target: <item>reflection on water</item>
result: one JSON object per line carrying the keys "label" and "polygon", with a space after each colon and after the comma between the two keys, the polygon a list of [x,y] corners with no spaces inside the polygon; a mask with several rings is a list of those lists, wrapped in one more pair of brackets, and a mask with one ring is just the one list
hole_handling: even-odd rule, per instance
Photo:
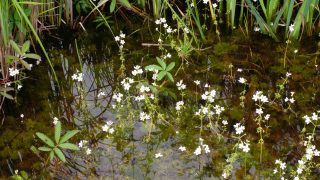
{"label": "reflection on water", "polygon": [[[164,115],[150,123],[140,121],[135,113],[142,112],[144,107],[138,102],[128,108],[126,104],[121,108],[112,97],[115,93],[122,92],[119,59],[118,48],[109,38],[97,39],[89,37],[78,39],[78,55],[74,40],[51,45],[50,55],[54,62],[59,76],[61,90],[57,91],[45,64],[31,74],[17,108],[7,107],[9,114],[1,128],[1,136],[6,138],[0,141],[2,165],[1,172],[4,176],[9,169],[25,169],[30,172],[32,168],[38,172],[41,166],[38,157],[28,151],[31,145],[40,144],[32,137],[37,132],[53,132],[52,117],[57,116],[69,129],[79,129],[81,132],[73,142],[87,141],[86,147],[75,153],[65,152],[69,163],[63,164],[56,161],[49,166],[50,175],[60,179],[108,177],[114,179],[193,179],[198,178],[211,179],[220,178],[227,158],[232,154],[232,148],[236,142],[232,138],[233,125],[240,122],[246,126],[247,138],[251,143],[247,171],[249,177],[268,176],[268,172],[263,169],[272,169],[275,159],[281,158],[290,163],[295,163],[304,153],[300,144],[303,138],[298,136],[304,125],[301,116],[319,109],[319,74],[316,50],[312,44],[296,53],[293,51],[299,47],[293,45],[288,48],[285,44],[274,44],[268,40],[256,42],[240,41],[237,36],[215,44],[202,51],[196,51],[181,70],[175,80],[183,80],[187,87],[183,101],[188,104],[181,115],[175,116],[175,103],[181,99],[178,91],[173,83],[167,83],[166,89],[158,94],[160,109],[158,113]],[[292,78],[281,88],[281,97],[263,110],[270,114],[270,119],[266,123],[263,163],[259,163],[259,138],[256,132],[255,114],[256,108],[252,96],[258,90],[263,90],[271,100],[288,72],[292,73]],[[200,99],[205,90],[205,84],[209,84],[217,93],[216,104],[226,109],[219,117],[219,123],[225,120],[229,123],[219,127],[209,118],[203,118],[203,128],[199,120],[194,114],[205,102]],[[157,47],[142,47],[136,43],[131,43],[125,53],[126,75],[130,77],[134,64],[144,66],[155,63],[155,56],[160,56],[157,51]],[[195,150],[201,144],[200,137],[204,139],[204,143],[210,147],[210,152],[195,156]],[[232,177],[236,177],[244,171],[241,167],[242,159],[233,163]],[[112,127],[117,130],[113,133],[106,133],[101,130],[107,121],[113,121]],[[75,82],[71,76],[76,73],[83,73],[83,82]],[[13,138],[26,138],[25,143],[21,148]],[[294,92],[295,102],[289,104],[285,98],[290,96],[290,92]],[[240,77],[245,78],[251,85],[244,86],[238,82]],[[239,98],[245,89],[244,100],[245,107],[241,107]],[[23,120],[17,117],[23,112],[26,116]],[[287,66],[283,69],[283,58],[286,58]],[[200,80],[202,85],[196,86],[194,80]],[[178,63],[180,59],[173,54],[173,59]],[[17,121],[21,121],[18,127],[8,130],[15,126]],[[92,149],[91,155],[85,149]],[[185,152],[178,148],[186,147]],[[60,47],[61,43],[68,48]],[[285,49],[287,57],[283,57]]]}

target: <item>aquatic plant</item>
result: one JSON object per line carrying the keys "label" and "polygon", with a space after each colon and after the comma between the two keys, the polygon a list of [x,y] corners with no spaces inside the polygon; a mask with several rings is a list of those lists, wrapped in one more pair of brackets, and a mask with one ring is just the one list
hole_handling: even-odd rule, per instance
{"label": "aquatic plant", "polygon": [[65,156],[62,151],[67,149],[75,151],[79,150],[79,148],[77,145],[67,142],[70,139],[80,131],[78,130],[74,130],[68,131],[62,136],[61,122],[55,116],[53,123],[55,126],[54,137],[54,141],[44,134],[40,132],[35,133],[39,139],[47,145],[48,146],[42,146],[38,148],[38,150],[46,152],[50,153],[49,154],[48,160],[51,162],[56,155],[61,161],[66,162],[66,160]]}

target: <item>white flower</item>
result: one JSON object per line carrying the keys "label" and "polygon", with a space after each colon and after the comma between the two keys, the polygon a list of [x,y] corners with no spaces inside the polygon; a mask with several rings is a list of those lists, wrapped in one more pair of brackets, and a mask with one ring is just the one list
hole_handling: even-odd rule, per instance
{"label": "white flower", "polygon": [[24,114],[20,114],[20,117],[23,118],[24,118]]}
{"label": "white flower", "polygon": [[297,170],[297,174],[301,174],[303,170],[302,168],[298,168]]}
{"label": "white flower", "polygon": [[246,143],[241,142],[239,145],[239,148],[243,150],[243,152],[247,152],[246,153],[250,151],[249,144],[250,146],[250,144],[246,142]]}
{"label": "white flower", "polygon": [[155,156],[155,158],[159,158],[164,156],[160,153],[156,153]]}
{"label": "white flower", "polygon": [[135,65],[137,66],[134,66],[134,70],[132,71],[132,75],[135,76],[138,74],[142,74],[143,72],[143,71],[139,65]]}
{"label": "white flower", "polygon": [[186,147],[182,146],[181,147],[180,145],[179,150],[183,152],[186,151]]}
{"label": "white flower", "polygon": [[201,146],[203,147],[206,154],[211,152],[208,145],[204,144]]}
{"label": "white flower", "polygon": [[311,118],[312,120],[317,121],[318,119],[318,115],[317,114],[313,112]]}
{"label": "white flower", "polygon": [[199,145],[194,152],[194,153],[196,156],[201,154],[201,147]]}
{"label": "white flower", "polygon": [[117,93],[113,95],[113,100],[114,98],[117,102],[121,102],[123,95],[124,94],[118,93]]}
{"label": "white flower", "polygon": [[216,94],[216,91],[215,90],[211,90],[209,93],[209,91],[205,91],[205,93],[201,96],[203,100],[207,100],[211,103],[214,102],[214,98]]}
{"label": "white flower", "polygon": [[158,18],[155,22],[158,26],[161,22]]}
{"label": "white flower", "polygon": [[222,176],[225,180],[228,176],[228,174],[224,172],[222,175]]}
{"label": "white flower", "polygon": [[240,77],[238,81],[239,83],[244,84],[248,81],[244,78],[242,77]]}
{"label": "white flower", "polygon": [[146,114],[148,113],[142,112],[140,114],[140,119],[141,121],[148,120],[151,118],[150,115]]}
{"label": "white flower", "polygon": [[23,86],[19,84],[18,83],[17,89],[20,90]]}
{"label": "white flower", "polygon": [[81,140],[78,144],[79,148],[80,148],[84,147],[87,142],[86,140]]}
{"label": "white flower", "polygon": [[291,24],[289,27],[289,31],[290,33],[294,31],[294,24]]}
{"label": "white flower", "polygon": [[275,174],[279,171],[276,169],[274,169],[273,172]]}
{"label": "white flower", "polygon": [[92,154],[91,153],[91,149],[89,148],[87,148],[86,153],[88,155]]}
{"label": "white flower", "polygon": [[261,91],[256,91],[255,94],[254,94],[252,99],[255,101],[262,101],[260,102],[264,103],[268,102],[268,98],[264,95],[263,95]]}
{"label": "white flower", "polygon": [[129,78],[126,78],[121,81],[121,85],[122,85],[124,89],[128,91],[130,88],[132,83],[134,82],[133,79]]}
{"label": "white flower", "polygon": [[184,83],[183,85],[183,80],[181,80],[176,84],[178,88],[178,90],[182,90],[186,89],[186,85]]}
{"label": "white flower", "polygon": [[286,76],[287,78],[291,76],[293,74],[288,72],[287,71]]}
{"label": "white flower", "polygon": [[53,123],[55,126],[58,122],[60,120],[56,117],[54,117],[53,119]]}
{"label": "white flower", "polygon": [[149,90],[151,89],[147,86],[142,85],[140,88],[140,92],[142,93],[151,91]]}
{"label": "white flower", "polygon": [[106,93],[102,91],[98,93],[97,97],[105,96],[106,94]]}
{"label": "white flower", "polygon": [[260,28],[256,26],[255,28],[254,26],[254,31],[257,32],[261,31],[260,30]]}
{"label": "white flower", "polygon": [[161,23],[166,23],[166,19],[164,18],[160,18]]}
{"label": "white flower", "polygon": [[213,8],[217,8],[215,7],[219,6],[215,3],[212,4]]}
{"label": "white flower", "polygon": [[225,110],[224,107],[217,105],[214,106],[215,112],[218,116],[219,115]]}
{"label": "white flower", "polygon": [[308,124],[312,121],[311,120],[309,116],[305,115],[303,118],[305,119],[305,123]]}
{"label": "white flower", "polygon": [[175,107],[177,111],[181,110],[181,109],[184,104],[184,102],[183,101],[179,101],[176,103],[176,107]]}
{"label": "white flower", "polygon": [[208,0],[203,0],[203,3],[206,4],[210,1]]}
{"label": "white flower", "polygon": [[263,114],[263,110],[260,108],[258,109],[256,109],[256,113],[260,115]]}
{"label": "white flower", "polygon": [[280,162],[280,167],[283,171],[286,167],[286,164],[283,162],[281,164]]}
{"label": "white flower", "polygon": [[222,124],[226,126],[228,123],[228,121],[227,120],[223,120],[222,123]]}
{"label": "white flower", "polygon": [[120,41],[120,37],[118,36],[116,36],[115,39],[115,41]]}
{"label": "white flower", "polygon": [[169,27],[166,29],[167,33],[171,33],[172,32],[172,28],[170,27]]}
{"label": "white flower", "polygon": [[125,44],[125,41],[124,40],[120,40],[120,44],[123,45]]}
{"label": "white flower", "polygon": [[242,134],[244,132],[245,128],[244,126],[240,125],[240,123],[238,123],[234,125],[235,131],[236,129],[236,134]]}
{"label": "white flower", "polygon": [[10,68],[9,69],[9,74],[10,76],[14,76],[19,74],[19,70],[18,69]]}
{"label": "white flower", "polygon": [[121,38],[125,38],[125,34],[120,31],[120,36]]}
{"label": "white flower", "polygon": [[136,101],[140,102],[140,101],[145,99],[145,97],[142,93],[142,95],[140,95],[136,97],[135,98]]}
{"label": "white flower", "polygon": [[295,55],[298,51],[297,48],[296,50],[294,50]]}
{"label": "white flower", "polygon": [[200,85],[200,81],[199,80],[195,80],[194,82],[196,85]]}
{"label": "white flower", "polygon": [[102,127],[102,131],[107,132],[108,132],[108,131],[110,127],[111,126],[105,125],[103,126]]}
{"label": "white flower", "polygon": [[110,128],[109,131],[110,134],[113,134],[115,130],[113,129],[115,128]]}
{"label": "white flower", "polygon": [[79,82],[83,81],[83,74],[78,72],[77,70],[77,73],[73,74],[72,76],[72,80],[78,81]]}
{"label": "white flower", "polygon": [[238,67],[237,72],[242,72],[244,70],[240,68],[239,69]]}
{"label": "white flower", "polygon": [[266,114],[264,118],[265,120],[269,120],[270,116],[270,114]]}
{"label": "white flower", "polygon": [[188,28],[186,27],[185,26],[184,31],[188,34],[190,32]]}

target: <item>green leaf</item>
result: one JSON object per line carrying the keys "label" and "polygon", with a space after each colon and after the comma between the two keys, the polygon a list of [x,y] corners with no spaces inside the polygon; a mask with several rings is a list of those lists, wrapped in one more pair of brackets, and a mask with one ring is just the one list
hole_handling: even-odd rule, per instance
{"label": "green leaf", "polygon": [[55,140],[58,145],[61,135],[61,122],[59,121],[58,120],[55,126]]}
{"label": "green leaf", "polygon": [[62,143],[64,144],[59,144],[59,148],[60,147],[64,149],[76,150],[74,151],[79,150],[80,150],[78,146],[74,144],[70,143]]}
{"label": "green leaf", "polygon": [[49,155],[50,161],[52,161],[54,157],[54,151],[52,150]]}
{"label": "green leaf", "polygon": [[154,70],[160,70],[158,71],[163,70],[165,69],[161,69],[163,68],[157,65],[149,65],[145,67],[145,70],[149,71]]}
{"label": "green leaf", "polygon": [[166,64],[163,60],[158,57],[156,57],[156,58],[158,62],[161,66],[163,69],[164,71],[166,68]]}
{"label": "green leaf", "polygon": [[22,49],[22,54],[24,54],[29,50],[30,46],[30,41],[26,41],[23,45],[21,51]]}
{"label": "green leaf", "polygon": [[51,147],[54,147],[54,142],[48,137],[44,134],[39,132],[36,133],[36,134],[39,139],[40,139],[45,143]]}
{"label": "green leaf", "polygon": [[114,11],[116,3],[116,0],[112,0],[110,7],[110,13],[112,13]]}
{"label": "green leaf", "polygon": [[21,63],[26,69],[31,70],[31,68],[29,64],[25,61],[21,59],[20,60]]}
{"label": "green leaf", "polygon": [[174,68],[175,64],[175,62],[172,62],[167,66],[166,71],[170,71]]}
{"label": "green leaf", "polygon": [[80,131],[78,130],[71,130],[73,131],[69,131],[61,138],[59,143],[61,144],[65,142],[71,138],[72,137]]}
{"label": "green leaf", "polygon": [[46,147],[39,147],[38,150],[43,151],[52,151],[52,148]]}
{"label": "green leaf", "polygon": [[121,4],[122,5],[128,8],[131,8],[131,5],[128,0],[119,0]]}
{"label": "green leaf", "polygon": [[11,55],[6,55],[8,56],[5,56],[6,61],[8,64],[12,64],[14,62],[12,61],[19,60],[19,58],[15,56]]}
{"label": "green leaf", "polygon": [[12,40],[10,40],[10,43],[15,51],[17,53],[21,55],[22,53],[18,45]]}
{"label": "green leaf", "polygon": [[158,74],[157,79],[159,82],[162,78],[163,80],[163,78],[166,74],[168,72],[164,71],[162,71]]}
{"label": "green leaf", "polygon": [[34,59],[38,60],[42,58],[39,56],[39,55],[31,53],[23,55],[27,58]]}
{"label": "green leaf", "polygon": [[36,154],[39,154],[39,150],[34,146],[32,145],[30,148],[31,151]]}
{"label": "green leaf", "polygon": [[53,149],[55,153],[61,161],[66,162],[65,156],[64,155],[62,151],[58,148],[55,148]]}
{"label": "green leaf", "polygon": [[167,72],[167,76],[170,81],[173,82],[174,82],[173,75],[172,77],[171,73]]}
{"label": "green leaf", "polygon": [[10,100],[14,99],[12,95],[8,94],[5,92],[0,91],[0,95],[1,95],[8,99],[12,99]]}

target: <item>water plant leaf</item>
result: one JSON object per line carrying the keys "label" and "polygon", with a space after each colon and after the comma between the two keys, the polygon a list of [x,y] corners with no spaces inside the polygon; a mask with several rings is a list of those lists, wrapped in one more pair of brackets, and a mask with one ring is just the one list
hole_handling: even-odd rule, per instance
{"label": "water plant leaf", "polygon": [[5,56],[6,61],[9,65],[10,64],[14,61],[17,60],[19,60],[19,58],[15,56],[11,55],[7,55],[8,56]]}
{"label": "water plant leaf", "polygon": [[58,120],[55,126],[55,140],[58,145],[61,135],[61,122],[59,121]]}
{"label": "water plant leaf", "polygon": [[60,147],[64,149],[76,150],[80,150],[78,146],[74,144],[70,143],[62,143],[64,144],[59,144],[59,148]]}
{"label": "water plant leaf", "polygon": [[27,58],[34,59],[38,60],[42,58],[39,56],[39,55],[31,53],[27,53],[29,54],[25,54],[26,59]]}
{"label": "water plant leaf", "polygon": [[163,70],[162,67],[161,67],[157,65],[149,65],[145,67],[146,72],[147,71],[156,70]]}
{"label": "water plant leaf", "polygon": [[11,100],[14,99],[12,95],[8,94],[5,92],[0,91],[0,94],[6,98]]}
{"label": "water plant leaf", "polygon": [[58,148],[55,148],[53,149],[55,153],[61,161],[66,162],[65,156],[64,155],[62,151]]}
{"label": "water plant leaf", "polygon": [[61,144],[65,142],[71,138],[72,137],[80,131],[78,130],[71,130],[73,131],[69,131],[60,139],[59,143]]}
{"label": "water plant leaf", "polygon": [[167,76],[170,81],[173,82],[174,82],[174,79],[171,73],[167,72]]}
{"label": "water plant leaf", "polygon": [[21,59],[19,60],[24,67],[29,70],[31,70],[31,68],[29,64],[25,61]]}
{"label": "water plant leaf", "polygon": [[49,155],[50,162],[51,161],[52,161],[54,157],[54,151],[52,150]]}
{"label": "water plant leaf", "polygon": [[54,142],[48,137],[44,134],[39,132],[36,133],[36,134],[39,139],[40,139],[45,143],[51,147],[54,147]]}
{"label": "water plant leaf", "polygon": [[21,50],[22,52],[22,54],[24,54],[29,50],[30,46],[30,41],[26,41],[23,45]]}
{"label": "water plant leaf", "polygon": [[175,62],[172,62],[167,66],[166,71],[170,71],[174,68],[175,64]]}
{"label": "water plant leaf", "polygon": [[163,60],[158,57],[156,57],[157,61],[161,66],[164,71],[166,68],[166,64]]}
{"label": "water plant leaf", "polygon": [[110,6],[110,13],[112,13],[114,11],[116,3],[116,0],[112,0]]}
{"label": "water plant leaf", "polygon": [[18,45],[12,40],[10,40],[10,44],[11,44],[16,53],[21,54],[22,54],[22,53]]}
{"label": "water plant leaf", "polygon": [[119,0],[121,4],[122,5],[128,8],[131,8],[131,5],[128,0]]}
{"label": "water plant leaf", "polygon": [[157,79],[158,81],[162,80],[164,76],[165,76],[167,72],[166,71],[162,71],[158,74]]}
{"label": "water plant leaf", "polygon": [[43,151],[52,151],[52,149],[48,147],[39,147],[38,150]]}

